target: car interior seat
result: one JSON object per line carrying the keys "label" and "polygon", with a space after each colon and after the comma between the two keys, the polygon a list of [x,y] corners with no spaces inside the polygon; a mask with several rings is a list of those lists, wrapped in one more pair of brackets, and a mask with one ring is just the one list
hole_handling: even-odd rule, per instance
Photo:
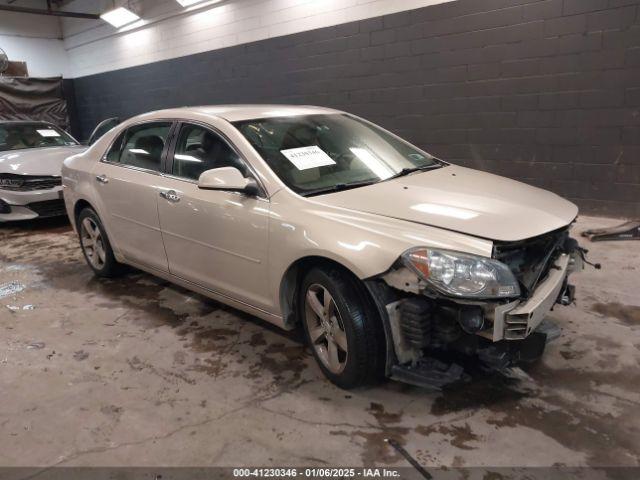
{"label": "car interior seat", "polygon": [[139,137],[135,143],[135,149],[136,151],[130,160],[131,165],[151,170],[159,170],[160,166],[162,153],[164,146],[164,142],[161,137],[154,135]]}

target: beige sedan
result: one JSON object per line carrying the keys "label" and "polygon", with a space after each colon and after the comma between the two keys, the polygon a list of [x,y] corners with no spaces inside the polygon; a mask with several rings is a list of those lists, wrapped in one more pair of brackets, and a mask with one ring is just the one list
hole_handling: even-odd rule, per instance
{"label": "beige sedan", "polygon": [[512,180],[446,163],[366,120],[336,110],[304,106],[258,105],[197,107],[158,111],[134,117],[107,132],[85,152],[66,159],[63,169],[66,209],[77,231],[86,260],[97,276],[111,277],[121,272],[123,264],[132,265],[290,330],[302,325],[322,372],[334,383],[347,389],[386,377],[434,389],[465,378],[463,369],[449,360],[452,352],[498,368],[540,357],[546,343],[560,333],[545,317],[555,303],[570,304],[574,294],[567,275],[582,267],[582,251],[568,233],[577,213],[576,206],[554,194]]}

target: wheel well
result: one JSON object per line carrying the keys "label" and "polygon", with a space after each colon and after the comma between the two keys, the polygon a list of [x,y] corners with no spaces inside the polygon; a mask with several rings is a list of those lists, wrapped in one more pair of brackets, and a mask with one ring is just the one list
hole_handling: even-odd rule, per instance
{"label": "wheel well", "polygon": [[317,256],[310,256],[299,259],[290,266],[283,277],[280,290],[280,302],[285,328],[292,329],[301,322],[297,314],[297,300],[299,296],[299,289],[304,275],[312,268],[322,266],[338,269],[353,277],[361,286],[361,294],[366,301],[370,302],[372,315],[377,313],[380,329],[380,333],[385,350],[385,370],[389,373],[390,366],[396,362],[389,322],[383,307],[379,305],[373,295],[385,293],[390,289],[384,285],[381,290],[372,289],[368,282],[363,281],[348,268],[336,261],[325,257]]}
{"label": "wheel well", "polygon": [[[360,282],[360,279],[349,269],[337,261],[325,257],[317,256],[310,256],[296,260],[286,271],[281,282],[280,289],[280,302],[285,325],[289,328],[293,328],[299,321],[297,317],[297,300],[299,291],[299,287],[305,274],[312,268],[317,267],[327,267],[340,269]],[[363,286],[363,292],[367,289]]]}
{"label": "wheel well", "polygon": [[74,207],[74,220],[77,222],[78,217],[81,211],[85,208],[90,207],[88,208],[93,208],[91,204],[87,201],[82,199],[78,201],[77,201]]}

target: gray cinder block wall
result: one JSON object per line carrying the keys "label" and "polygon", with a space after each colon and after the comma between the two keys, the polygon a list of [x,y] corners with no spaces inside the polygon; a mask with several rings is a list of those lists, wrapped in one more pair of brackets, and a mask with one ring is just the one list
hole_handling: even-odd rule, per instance
{"label": "gray cinder block wall", "polygon": [[160,62],[74,79],[78,123],[83,139],[100,120],[110,116],[127,117],[144,111],[175,106],[221,103],[277,102],[318,104],[348,110],[379,123],[429,151],[452,162],[500,174],[552,190],[575,201],[585,213],[640,217],[640,0],[459,0],[449,3]]}

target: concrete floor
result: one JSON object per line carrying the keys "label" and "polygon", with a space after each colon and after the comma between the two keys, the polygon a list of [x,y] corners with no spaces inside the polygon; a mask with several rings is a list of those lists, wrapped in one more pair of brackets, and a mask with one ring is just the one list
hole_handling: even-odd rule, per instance
{"label": "concrete floor", "polygon": [[[603,264],[601,272],[590,268],[574,279],[578,289],[576,307],[558,308],[551,315],[564,329],[562,337],[549,347],[543,362],[516,381],[488,375],[476,375],[470,384],[439,395],[392,382],[373,388],[344,392],[326,382],[297,334],[284,333],[256,319],[142,273],[134,273],[115,281],[96,280],[84,262],[75,236],[63,220],[0,226],[0,285],[15,281],[26,288],[0,300],[0,466],[98,465],[343,466],[409,465],[384,439],[393,438],[424,466],[591,466],[640,464],[640,301],[640,242],[584,244],[591,250],[590,258]],[[582,218],[576,229],[619,224],[617,219]]]}

